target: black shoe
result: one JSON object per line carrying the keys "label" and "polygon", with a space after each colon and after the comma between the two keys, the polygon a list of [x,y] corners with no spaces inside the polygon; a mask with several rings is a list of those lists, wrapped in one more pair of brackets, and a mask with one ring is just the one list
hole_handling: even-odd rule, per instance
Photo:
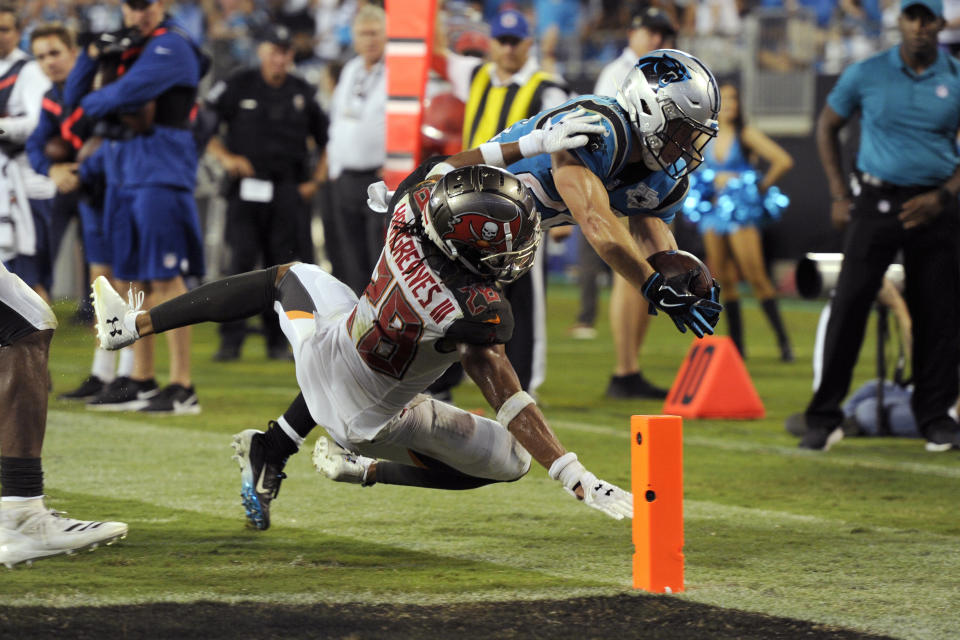
{"label": "black shoe", "polygon": [[249,526],[263,531],[270,527],[270,504],[277,497],[281,483],[287,476],[282,471],[285,463],[275,464],[266,462],[263,441],[264,433],[254,429],[249,429],[234,435],[232,445],[236,453],[232,458],[240,464],[241,474],[241,496]]}
{"label": "black shoe", "polygon": [[138,410],[146,406],[149,400],[160,392],[155,379],[139,381],[124,376],[117,378],[105,387],[103,391],[95,397],[87,402],[87,409],[101,411],[133,411]]}
{"label": "black shoe", "polygon": [[613,398],[635,398],[666,399],[669,390],[658,387],[643,377],[642,373],[638,372],[633,374],[629,374],[625,376],[612,376],[606,392],[607,396]]}
{"label": "black shoe", "polygon": [[844,432],[842,427],[839,425],[831,429],[817,428],[807,428],[798,446],[805,449],[820,451],[826,451],[844,437]]}
{"label": "black shoe", "polygon": [[788,363],[794,362],[795,358],[793,353],[791,344],[788,342],[779,344],[780,352],[780,358],[781,362]]}
{"label": "black shoe", "polygon": [[201,413],[201,408],[199,404],[197,395],[193,387],[185,387],[179,384],[170,384],[164,388],[152,398],[148,402],[145,406],[141,408],[140,412],[159,415],[195,415]]}
{"label": "black shoe", "polygon": [[268,347],[267,354],[268,359],[274,360],[293,361],[294,357],[292,353],[286,344]]}
{"label": "black shoe", "polygon": [[804,413],[801,412],[789,415],[785,421],[785,427],[788,433],[797,437],[803,437],[807,431],[807,427]]}
{"label": "black shoe", "polygon": [[240,356],[241,349],[240,345],[233,345],[221,344],[220,348],[214,355],[212,359],[217,362],[226,362],[238,360]]}
{"label": "black shoe", "polygon": [[72,391],[62,393],[57,396],[59,400],[76,401],[86,401],[93,398],[103,391],[107,384],[101,379],[95,375],[90,374],[77,388]]}
{"label": "black shoe", "polygon": [[954,428],[938,427],[930,431],[926,439],[925,450],[929,452],[943,452],[960,448],[960,432]]}

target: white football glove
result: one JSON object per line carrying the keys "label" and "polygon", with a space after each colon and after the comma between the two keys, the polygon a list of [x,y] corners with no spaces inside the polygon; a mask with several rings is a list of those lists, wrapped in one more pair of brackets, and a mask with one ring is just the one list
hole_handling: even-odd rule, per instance
{"label": "white football glove", "polygon": [[633,515],[633,495],[608,482],[599,479],[579,462],[575,453],[569,452],[556,460],[550,467],[549,474],[551,478],[559,481],[567,492],[577,498],[574,488],[578,485],[582,487],[584,496],[583,501],[586,505],[599,510],[611,517],[618,520],[625,518],[632,519]]}
{"label": "white football glove", "polygon": [[573,149],[585,146],[589,140],[588,134],[604,134],[605,126],[596,123],[602,118],[598,113],[588,112],[581,107],[563,116],[558,122],[548,124],[542,129],[536,129],[518,139],[521,154],[526,158],[545,153],[549,154],[557,151]]}

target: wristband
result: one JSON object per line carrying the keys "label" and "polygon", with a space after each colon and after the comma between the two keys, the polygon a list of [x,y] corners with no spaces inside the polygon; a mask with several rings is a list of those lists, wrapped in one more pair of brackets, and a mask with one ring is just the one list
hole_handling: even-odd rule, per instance
{"label": "wristband", "polygon": [[518,141],[519,151],[524,158],[528,158],[542,153],[543,151],[540,136],[544,135],[541,130],[537,129],[528,134],[519,138]]}
{"label": "wristband", "polygon": [[572,452],[567,452],[567,453],[559,457],[552,463],[548,472],[549,477],[554,480],[559,479],[560,475],[566,467],[572,463],[577,462],[578,458],[576,453]]}
{"label": "wristband", "polygon": [[500,168],[505,168],[506,166],[500,144],[495,142],[489,142],[480,145],[479,148],[480,152],[485,164]]}
{"label": "wristband", "polygon": [[526,392],[521,390],[510,396],[501,406],[497,414],[497,422],[506,428],[515,417],[524,409],[531,404],[535,404],[535,399]]}

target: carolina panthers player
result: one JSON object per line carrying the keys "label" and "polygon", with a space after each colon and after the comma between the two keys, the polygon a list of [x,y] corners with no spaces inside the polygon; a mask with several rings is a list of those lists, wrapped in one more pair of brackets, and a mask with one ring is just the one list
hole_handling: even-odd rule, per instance
{"label": "carolina panthers player", "polygon": [[[144,336],[203,321],[226,321],[274,309],[292,346],[301,395],[265,433],[251,428],[236,435],[233,442],[242,471],[242,494],[249,522],[257,529],[269,528],[271,501],[276,498],[286,461],[317,423],[333,438],[318,438],[313,459],[319,471],[333,480],[367,485],[392,484],[444,489],[465,489],[518,479],[528,471],[532,455],[570,494],[616,519],[632,516],[632,495],[595,477],[557,439],[531,396],[524,392],[504,350],[513,326],[510,304],[501,296],[500,283],[513,281],[531,268],[540,238],[540,218],[528,189],[507,171],[484,165],[477,149],[422,166],[399,187],[391,202],[391,222],[386,244],[366,290],[359,300],[350,288],[312,264],[286,264],[209,283],[143,313],[132,299],[126,304],[104,278],[95,280],[93,297],[101,346],[113,350]],[[497,412],[497,421],[476,416],[420,393],[455,360],[460,360]],[[499,148],[504,157],[519,161],[523,154],[550,152],[586,144],[586,133],[600,131],[594,115],[572,114],[555,126]]]}
{"label": "carolina panthers player", "polygon": [[[717,282],[709,301],[690,294],[679,279],[666,280],[646,262],[645,257],[660,251],[678,248],[668,225],[681,207],[688,188],[687,176],[702,163],[704,146],[716,135],[720,96],[715,78],[700,60],[679,50],[659,49],[639,59],[622,84],[615,99],[594,95],[581,96],[509,127],[480,148],[486,163],[507,168],[533,191],[544,227],[576,222],[602,259],[640,290],[651,303],[650,313],[656,315],[658,309],[668,313],[682,333],[688,327],[699,337],[712,332],[721,312]],[[597,114],[605,131],[593,136],[586,146],[509,162],[499,156],[497,143],[520,140],[532,131],[549,126],[572,112]],[[629,232],[616,220],[616,216],[629,216]]]}

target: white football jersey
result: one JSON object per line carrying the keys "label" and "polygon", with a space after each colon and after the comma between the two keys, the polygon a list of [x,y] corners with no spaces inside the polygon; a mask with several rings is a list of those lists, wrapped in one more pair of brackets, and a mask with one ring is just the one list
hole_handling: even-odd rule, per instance
{"label": "white football jersey", "polygon": [[[465,272],[443,256],[426,240],[413,235],[405,228],[420,219],[420,207],[427,201],[433,182],[421,182],[404,195],[394,206],[386,243],[365,292],[350,310],[332,300],[331,293],[343,301],[343,284],[317,268],[299,264],[292,269],[313,299],[316,326],[309,337],[300,332],[300,344],[294,343],[290,308],[284,304],[284,283],[278,307],[283,328],[294,346],[298,379],[312,416],[342,444],[375,438],[380,429],[459,358],[457,343],[492,344],[507,342],[512,334],[513,320],[510,307],[496,284]],[[443,269],[447,278],[444,282],[436,269]],[[331,318],[328,311],[339,309]]]}

